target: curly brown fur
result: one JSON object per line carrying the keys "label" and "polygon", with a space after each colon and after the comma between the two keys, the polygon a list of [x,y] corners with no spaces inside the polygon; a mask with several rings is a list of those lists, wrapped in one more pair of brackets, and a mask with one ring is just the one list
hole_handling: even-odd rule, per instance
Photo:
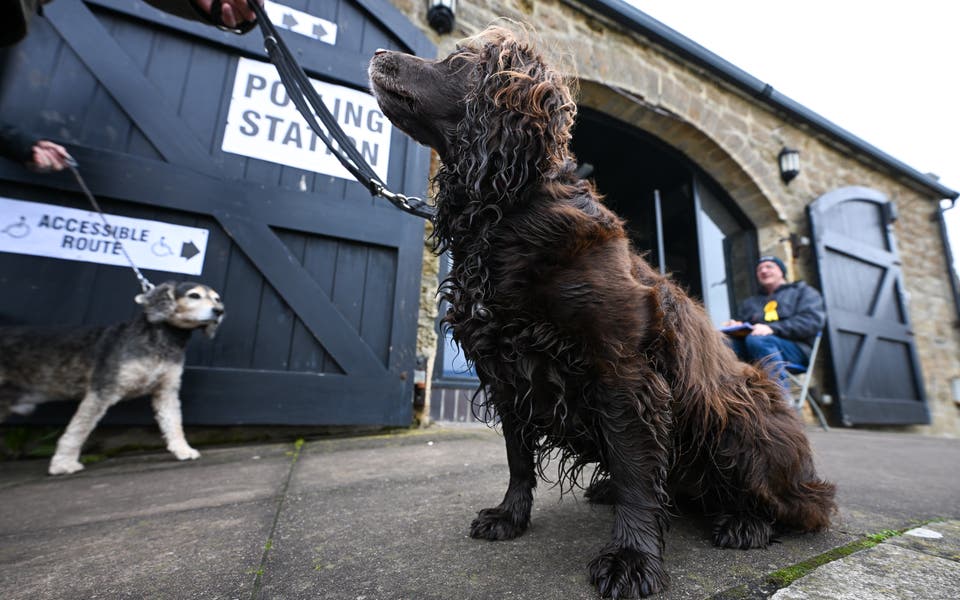
{"label": "curly brown fur", "polygon": [[396,52],[378,51],[370,63],[371,86],[386,116],[413,138],[436,149],[443,163],[435,181],[438,192],[434,247],[452,253],[453,267],[440,292],[451,306],[444,322],[477,370],[483,414],[502,423],[510,472],[509,485],[501,505],[481,511],[470,528],[473,537],[500,541],[521,535],[529,524],[533,490],[547,460],[557,458],[563,485],[573,485],[587,464],[598,464],[589,493],[594,501],[614,504],[613,539],[590,564],[588,572],[604,597],[640,597],[664,590],[668,580],[662,559],[671,485],[693,496],[718,515],[714,540],[720,546],[743,548],[767,546],[775,529],[814,531],[828,526],[833,507],[833,485],[818,479],[801,423],[782,400],[779,386],[758,369],[737,361],[700,306],[631,251],[622,221],[603,205],[592,184],[575,176],[576,162],[568,148],[576,107],[566,80],[545,63],[535,47],[504,28],[493,28],[463,42],[452,55],[435,62]]}

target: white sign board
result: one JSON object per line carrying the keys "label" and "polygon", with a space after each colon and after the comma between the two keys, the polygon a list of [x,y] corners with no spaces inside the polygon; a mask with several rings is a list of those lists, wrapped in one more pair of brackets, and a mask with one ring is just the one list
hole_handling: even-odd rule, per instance
{"label": "white sign board", "polygon": [[337,25],[329,21],[275,2],[268,1],[263,4],[270,21],[279,27],[307,37],[313,38],[328,44],[335,45],[337,33]]}
{"label": "white sign board", "polygon": [[98,213],[59,206],[0,197],[0,251],[13,253],[111,265],[128,266],[123,250],[127,252],[138,268],[199,275],[202,271],[209,232],[205,229],[176,225],[163,222],[107,214],[105,224]]}
{"label": "white sign board", "polygon": [[[240,57],[238,64],[222,145],[223,151],[247,156],[346,179],[355,179],[337,160],[297,111],[272,64]],[[373,96],[349,88],[312,80],[312,84],[347,135],[355,142],[357,150],[383,181],[387,179],[392,126],[382,113]]]}

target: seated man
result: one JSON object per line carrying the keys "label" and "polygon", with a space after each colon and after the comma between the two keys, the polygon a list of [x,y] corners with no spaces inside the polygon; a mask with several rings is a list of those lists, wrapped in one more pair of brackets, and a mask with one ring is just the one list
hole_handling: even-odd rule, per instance
{"label": "seated man", "polygon": [[785,385],[787,375],[782,365],[785,361],[807,365],[814,339],[825,323],[825,308],[822,296],[818,291],[801,281],[787,283],[785,266],[782,260],[775,256],[763,256],[758,261],[755,272],[762,293],[750,297],[741,303],[735,320],[724,323],[725,327],[747,323],[753,326],[744,337],[730,337],[732,346],[740,359],[749,362],[762,362],[769,365],[774,375]]}

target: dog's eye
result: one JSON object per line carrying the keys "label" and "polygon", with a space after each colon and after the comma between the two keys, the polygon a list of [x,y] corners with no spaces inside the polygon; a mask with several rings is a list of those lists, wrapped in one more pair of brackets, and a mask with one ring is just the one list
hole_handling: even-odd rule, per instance
{"label": "dog's eye", "polygon": [[197,292],[191,292],[187,294],[188,297],[194,299],[200,299],[202,295]]}

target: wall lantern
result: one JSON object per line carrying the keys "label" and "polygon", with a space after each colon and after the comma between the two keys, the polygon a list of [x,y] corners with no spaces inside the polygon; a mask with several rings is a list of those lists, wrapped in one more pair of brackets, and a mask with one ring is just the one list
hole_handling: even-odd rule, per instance
{"label": "wall lantern", "polygon": [[427,0],[427,20],[431,28],[440,34],[445,34],[451,32],[455,22],[456,0]]}
{"label": "wall lantern", "polygon": [[800,172],[800,155],[798,150],[785,147],[780,152],[778,156],[779,168],[781,177],[785,184],[789,184],[792,180],[798,176]]}

